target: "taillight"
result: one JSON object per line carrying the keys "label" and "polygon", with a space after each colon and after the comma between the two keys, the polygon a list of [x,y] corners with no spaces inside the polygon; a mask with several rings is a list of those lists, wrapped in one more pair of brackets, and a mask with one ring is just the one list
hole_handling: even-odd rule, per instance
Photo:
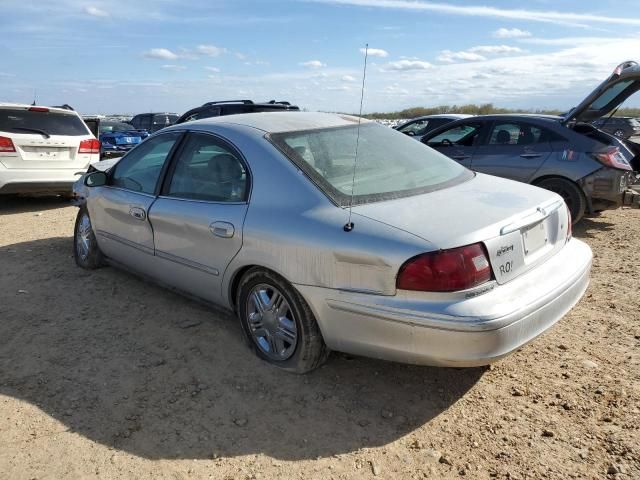
{"label": "taillight", "polygon": [[448,292],[462,290],[474,287],[489,281],[491,277],[491,270],[485,247],[480,243],[467,246],[423,254],[410,259],[401,267],[397,279],[397,289],[439,292]]}
{"label": "taillight", "polygon": [[623,156],[618,147],[608,147],[607,149],[601,152],[593,153],[590,155],[595,159],[606,166],[618,169],[627,170],[632,170],[632,168],[628,162]]}
{"label": "taillight", "polygon": [[31,107],[27,110],[34,112],[48,112],[50,111],[49,108],[43,107]]}
{"label": "taillight", "polygon": [[16,152],[15,147],[13,143],[11,138],[0,136],[0,152]]}
{"label": "taillight", "polygon": [[81,140],[78,153],[83,154],[100,154],[100,148],[101,144],[99,140],[95,139],[89,139],[85,140]]}

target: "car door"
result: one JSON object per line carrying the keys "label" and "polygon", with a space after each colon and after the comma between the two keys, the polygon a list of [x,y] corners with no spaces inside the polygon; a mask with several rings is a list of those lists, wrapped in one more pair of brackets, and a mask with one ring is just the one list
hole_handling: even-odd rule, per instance
{"label": "car door", "polygon": [[106,255],[132,268],[148,273],[154,254],[153,230],[148,216],[151,205],[155,201],[163,171],[168,167],[167,162],[182,136],[181,132],[171,132],[151,138],[122,158],[109,173],[107,185],[98,187],[99,191],[92,195],[87,203],[99,246]]}
{"label": "car door", "polygon": [[427,134],[422,140],[422,142],[451,158],[457,161],[464,166],[469,168],[471,166],[474,153],[485,129],[482,121],[475,120],[473,121],[457,122],[449,128],[440,133],[434,132],[435,136],[431,134]]}
{"label": "car door", "polygon": [[486,139],[475,151],[471,165],[472,170],[479,172],[494,175],[528,183],[552,152],[552,148],[547,135],[543,134],[543,128],[526,121],[512,120],[511,119],[494,121],[489,134]]}
{"label": "car door", "polygon": [[149,218],[154,230],[155,253],[162,271],[163,281],[199,297],[215,302],[222,301],[222,279],[225,269],[241,248],[244,218],[247,212],[250,181],[247,165],[238,150],[223,139],[212,134],[192,132],[188,134],[182,147],[173,160],[159,197],[150,209]]}

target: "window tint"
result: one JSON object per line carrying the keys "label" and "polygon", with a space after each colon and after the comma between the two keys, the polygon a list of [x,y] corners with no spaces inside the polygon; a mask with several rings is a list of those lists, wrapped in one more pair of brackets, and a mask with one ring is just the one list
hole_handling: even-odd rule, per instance
{"label": "window tint", "polygon": [[191,134],[176,163],[173,174],[165,195],[189,199],[222,202],[238,202],[246,200],[247,184],[247,173],[244,166],[231,149],[227,147],[213,136],[200,134]]}
{"label": "window tint", "polygon": [[416,136],[423,134],[426,130],[429,123],[429,119],[417,120],[397,129],[406,134]]}
{"label": "window tint", "polygon": [[489,145],[529,145],[558,140],[563,140],[561,137],[546,129],[530,124],[522,122],[498,122],[494,126],[488,142]]}
{"label": "window tint", "polygon": [[358,126],[353,126],[272,134],[271,140],[331,198],[340,205],[349,205],[353,187],[354,205],[425,193],[459,183],[473,177],[472,173],[449,158],[387,127],[368,122],[360,127],[357,166],[354,179],[354,165],[356,141]]}
{"label": "window tint", "polygon": [[433,146],[445,146],[451,144],[459,146],[471,146],[475,144],[479,136],[481,130],[482,124],[477,122],[458,125],[446,130],[428,141],[428,145]]}
{"label": "window tint", "polygon": [[41,112],[18,109],[0,109],[0,131],[22,134],[39,134],[30,130],[34,129],[43,131],[50,135],[81,136],[91,134],[87,126],[83,120],[75,114],[66,114],[54,112]]}
{"label": "window tint", "polygon": [[180,135],[177,131],[149,139],[133,150],[122,159],[116,166],[111,179],[111,185],[118,187],[149,194],[153,194],[155,190],[162,168],[170,152]]}

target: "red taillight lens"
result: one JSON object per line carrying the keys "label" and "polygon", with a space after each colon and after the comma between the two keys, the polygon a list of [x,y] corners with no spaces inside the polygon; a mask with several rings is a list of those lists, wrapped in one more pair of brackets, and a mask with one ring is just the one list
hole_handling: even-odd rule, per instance
{"label": "red taillight lens", "polygon": [[35,112],[48,112],[50,111],[49,108],[43,107],[31,107],[27,110]]}
{"label": "red taillight lens", "polygon": [[100,154],[100,148],[101,144],[99,140],[95,139],[88,139],[80,142],[79,150],[78,153],[83,154]]}
{"label": "red taillight lens", "polygon": [[609,147],[602,152],[592,153],[592,157],[601,163],[607,166],[618,169],[627,170],[632,170],[632,168],[628,162],[624,157],[620,151],[618,147]]}
{"label": "red taillight lens", "polygon": [[13,143],[11,138],[0,136],[0,152],[16,152],[15,147]]}
{"label": "red taillight lens", "polygon": [[423,254],[409,260],[401,267],[397,279],[397,288],[405,290],[429,291],[436,292],[448,292],[462,290],[474,287],[491,280],[491,270],[485,248],[481,243],[463,247]]}

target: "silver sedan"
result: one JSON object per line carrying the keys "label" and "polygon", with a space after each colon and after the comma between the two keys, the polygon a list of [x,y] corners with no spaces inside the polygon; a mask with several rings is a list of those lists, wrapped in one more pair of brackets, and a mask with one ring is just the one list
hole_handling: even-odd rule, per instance
{"label": "silver sedan", "polygon": [[74,251],[78,266],[92,269],[111,262],[235,312],[250,347],[265,361],[300,374],[321,365],[331,349],[395,361],[444,366],[473,366],[491,363],[525,344],[553,325],[583,296],[589,281],[591,250],[572,236],[570,214],[560,196],[536,187],[473,172],[424,145],[396,131],[348,116],[316,113],[258,113],[206,119],[168,128],[150,137],[118,161],[97,163],[75,186],[80,208],[75,226]]}

